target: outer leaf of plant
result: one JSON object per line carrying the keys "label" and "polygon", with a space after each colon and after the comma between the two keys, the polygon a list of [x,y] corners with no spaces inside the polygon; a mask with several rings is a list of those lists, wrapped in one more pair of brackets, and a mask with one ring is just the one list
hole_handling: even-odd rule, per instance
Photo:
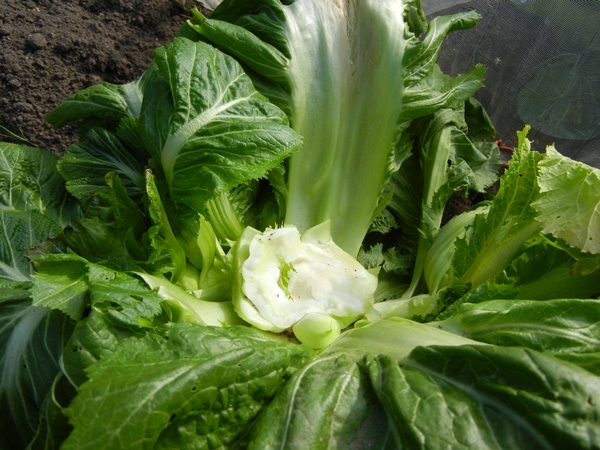
{"label": "outer leaf of plant", "polygon": [[294,375],[269,406],[251,431],[248,449],[305,448],[315,449],[344,448],[387,448],[393,448],[394,438],[390,432],[388,422],[363,368],[353,360],[342,355],[335,355],[320,359],[309,364]]}
{"label": "outer leaf of plant", "polygon": [[92,308],[89,314],[84,320],[77,322],[75,329],[65,348],[62,361],[62,370],[71,383],[75,386],[79,386],[88,379],[85,369],[90,365],[106,355],[114,352],[118,343],[122,340],[131,336],[131,329],[120,329],[111,325],[101,310]]}
{"label": "outer leaf of plant", "polygon": [[148,334],[143,338],[124,341],[113,355],[107,355],[88,369],[90,380],[81,386],[79,394],[67,411],[74,429],[64,445],[65,449],[99,449],[188,448],[211,448],[228,445],[237,439],[248,424],[256,417],[263,405],[272,398],[286,379],[299,367],[305,364],[309,356],[306,349],[297,345],[277,343],[246,327],[219,328],[185,324],[172,326],[164,337],[156,334]]}
{"label": "outer leaf of plant", "polygon": [[33,439],[38,426],[39,416],[46,397],[51,389],[55,377],[59,370],[59,360],[74,325],[59,311],[54,311],[44,307],[32,307],[29,298],[0,300],[0,408],[3,412],[3,417],[0,423],[0,448],[22,448]]}
{"label": "outer leaf of plant", "polygon": [[0,281],[28,281],[33,270],[31,263],[27,255],[30,249],[41,244],[48,238],[56,236],[61,230],[52,220],[37,211],[6,211],[0,210]]}
{"label": "outer leaf of plant", "polygon": [[556,299],[547,301],[527,300],[492,300],[479,303],[462,303],[447,320],[433,321],[430,325],[483,342],[505,346],[522,346],[550,353],[600,353],[600,301],[591,299]]}
{"label": "outer leaf of plant", "polygon": [[442,447],[499,449],[538,448],[543,449],[566,448],[593,448],[599,441],[600,385],[596,376],[576,366],[528,349],[469,345],[465,346],[441,347],[434,346],[417,348],[404,360],[399,363],[387,356],[376,356],[369,365],[373,385],[390,418],[396,437],[409,448],[438,449]]}
{"label": "outer leaf of plant", "polygon": [[33,249],[43,247],[48,239],[55,237],[65,224],[69,223],[77,210],[69,201],[62,179],[56,170],[56,156],[36,148],[0,143],[0,409],[5,413],[0,423],[0,448],[23,448],[34,438],[54,379],[59,372],[59,360],[66,342],[74,326],[62,312],[31,305],[30,290],[32,284],[31,275],[34,270],[29,257]]}
{"label": "outer leaf of plant", "polygon": [[69,224],[76,215],[77,208],[69,199],[64,186],[64,181],[56,169],[57,157],[51,153],[37,148],[0,142],[0,210],[31,211],[37,211],[61,226]]}

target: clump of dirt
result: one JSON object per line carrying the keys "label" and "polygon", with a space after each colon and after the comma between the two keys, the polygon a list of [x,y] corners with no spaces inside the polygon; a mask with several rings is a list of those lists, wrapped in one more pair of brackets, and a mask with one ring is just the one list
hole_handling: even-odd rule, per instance
{"label": "clump of dirt", "polygon": [[69,96],[82,89],[102,81],[119,84],[137,79],[151,62],[153,50],[171,40],[189,16],[189,9],[197,4],[191,0],[4,0],[0,4],[0,140],[24,143],[46,149],[58,154],[77,139],[75,126],[57,130],[44,121],[45,116]]}

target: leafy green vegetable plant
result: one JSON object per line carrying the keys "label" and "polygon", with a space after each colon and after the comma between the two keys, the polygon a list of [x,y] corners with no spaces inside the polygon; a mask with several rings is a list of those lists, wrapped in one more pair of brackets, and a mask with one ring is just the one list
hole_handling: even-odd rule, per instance
{"label": "leafy green vegetable plant", "polygon": [[[122,86],[100,83],[75,94],[50,113],[47,121],[58,127],[75,121],[81,136],[60,159],[40,149],[0,143],[0,365],[0,447],[86,449],[203,448],[597,448],[600,443],[600,171],[560,155],[552,146],[543,153],[533,151],[525,129],[518,133],[518,145],[505,173],[490,120],[472,95],[483,83],[484,67],[450,78],[434,64],[446,34],[475,26],[478,16],[473,11],[426,21],[417,0],[365,0],[350,2],[314,0],[225,0],[208,19],[196,11],[172,42],[156,50],[154,60],[140,79]],[[446,221],[449,199],[477,193],[484,201]]]}

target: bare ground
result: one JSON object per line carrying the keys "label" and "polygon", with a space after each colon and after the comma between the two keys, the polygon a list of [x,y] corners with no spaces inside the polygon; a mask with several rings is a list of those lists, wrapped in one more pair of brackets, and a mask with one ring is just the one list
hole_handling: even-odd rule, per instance
{"label": "bare ground", "polygon": [[194,1],[178,0],[3,0],[0,5],[0,140],[24,143],[60,153],[77,138],[75,127],[56,130],[43,120],[50,111],[73,93],[98,82],[124,83],[136,79],[148,66],[155,48],[169,41],[187,18],[189,9],[194,5]]}

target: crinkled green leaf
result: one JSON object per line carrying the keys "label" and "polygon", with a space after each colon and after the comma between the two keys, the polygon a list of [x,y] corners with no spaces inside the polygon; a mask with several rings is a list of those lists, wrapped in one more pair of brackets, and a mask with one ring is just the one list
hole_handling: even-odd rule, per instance
{"label": "crinkled green leaf", "polygon": [[127,274],[98,265],[88,265],[88,279],[90,287],[90,298],[91,306],[102,311],[111,323],[120,327],[141,328],[150,326],[152,318],[162,313],[160,304],[162,300],[154,291],[149,290],[143,282]]}
{"label": "crinkled green leaf", "polygon": [[446,308],[435,317],[436,320],[443,320],[452,316],[457,309],[464,303],[481,303],[489,300],[508,299],[514,299],[519,292],[517,288],[511,284],[503,284],[492,282],[487,282],[471,289],[468,285],[454,285],[443,290],[440,294],[441,300]]}
{"label": "crinkled green leaf", "polygon": [[308,356],[307,350],[301,346],[275,342],[246,327],[218,328],[185,324],[170,328],[165,337],[149,333],[142,339],[130,339],[121,343],[114,354],[106,356],[88,369],[90,380],[81,386],[78,395],[67,410],[74,430],[65,443],[64,449],[81,449],[204,448],[224,447],[234,442],[295,370],[306,363]]}
{"label": "crinkled green leaf", "polygon": [[448,175],[449,184],[453,187],[455,191],[466,190],[482,193],[498,180],[500,170],[503,166],[503,164],[498,147],[494,142],[475,142],[470,140],[467,134],[455,129],[452,131],[453,151],[450,156],[451,164]]}
{"label": "crinkled green leaf", "polygon": [[34,304],[61,310],[77,320],[81,319],[85,308],[89,306],[102,310],[110,321],[119,326],[136,328],[148,326],[151,319],[160,313],[160,297],[154,292],[148,289],[143,282],[125,273],[104,266],[91,263],[77,255],[69,254],[57,254],[36,258],[36,271],[33,277],[34,285],[31,291]]}
{"label": "crinkled green leaf", "polygon": [[[376,448],[443,448],[513,448],[517,449],[566,447],[571,448],[594,448],[600,442],[599,377],[575,365],[530,349],[482,344],[444,331],[435,326],[424,325],[406,320],[384,320],[346,332],[319,357],[293,376],[250,431],[248,448],[335,448],[346,445],[348,436],[367,446],[360,438],[368,435],[370,444],[377,442]],[[364,397],[373,388],[388,420],[369,421],[381,411],[371,396]],[[355,398],[353,413],[345,417],[348,398]],[[585,319],[585,311],[581,310],[574,317],[592,324],[595,319]],[[489,320],[502,321],[502,315],[496,310]],[[341,423],[351,428],[343,434],[337,432]],[[362,377],[365,370],[370,374],[371,387]],[[593,329],[582,331],[587,337],[596,334]],[[576,345],[577,337],[573,336],[569,345]],[[563,321],[564,330],[568,330],[568,324]],[[559,324],[562,319],[558,318],[552,323]],[[567,352],[556,354],[567,356]]]}
{"label": "crinkled green leaf", "polygon": [[251,81],[236,61],[201,42],[196,43],[184,38],[178,38],[155,51],[155,59],[158,69],[157,79],[151,82],[145,93],[140,119],[140,129],[147,148],[161,164],[173,200],[186,204],[199,213],[203,211],[205,201],[241,183],[264,176],[300,146],[302,140],[288,125],[286,115],[255,90]]}
{"label": "crinkled green leaf", "polygon": [[56,156],[37,148],[0,143],[0,282],[23,282],[28,281],[33,270],[29,258],[30,252],[36,247],[41,247],[46,241],[57,236],[65,225],[71,223],[78,209],[70,200],[64,186],[64,181],[56,170]]}
{"label": "crinkled green leaf", "polygon": [[501,179],[499,191],[492,201],[487,215],[479,215],[475,218],[471,237],[457,240],[453,263],[455,276],[465,283],[471,283],[476,286],[487,281],[491,281],[506,268],[511,261],[523,250],[523,243],[541,230],[535,219],[536,214],[530,203],[537,197],[538,189],[536,181],[537,173],[537,163],[543,156],[530,150],[530,142],[526,139],[527,129],[519,133],[519,144],[507,170]]}
{"label": "crinkled green leaf", "polygon": [[364,267],[368,269],[372,269],[380,266],[384,264],[385,260],[383,252],[383,246],[381,243],[377,243],[367,248],[369,249],[362,248],[357,257],[357,259]]}
{"label": "crinkled green leaf", "polygon": [[64,231],[65,239],[71,249],[80,255],[91,261],[100,261],[111,257],[137,261],[143,261],[147,259],[149,250],[143,241],[142,236],[149,225],[146,213],[129,195],[116,173],[110,171],[104,178],[104,187],[91,193],[82,205],[82,216]]}
{"label": "crinkled green leaf", "polygon": [[539,170],[538,181],[540,192],[539,198],[531,204],[538,214],[537,219],[540,223],[543,231],[563,240],[572,246],[592,254],[600,254],[600,170],[584,164],[562,156],[552,147],[547,147],[545,158],[539,163]]}
{"label": "crinkled green leaf", "polygon": [[141,335],[148,329],[154,327],[154,321],[162,312],[161,304],[162,300],[157,293],[149,289],[137,279],[126,274],[99,265],[89,265],[87,276],[89,287],[90,309],[86,317],[77,322],[74,332],[66,346],[62,362],[63,370],[71,382],[78,386],[88,379],[84,369],[105,355],[113,353],[118,343],[128,337]]}
{"label": "crinkled green leaf", "polygon": [[106,355],[114,352],[118,343],[125,338],[131,337],[132,329],[121,329],[111,324],[108,319],[100,309],[92,307],[87,317],[82,320],[78,321],[71,337],[65,347],[62,362],[62,368],[66,376],[75,386],[79,386],[88,379],[85,369],[90,365]]}

